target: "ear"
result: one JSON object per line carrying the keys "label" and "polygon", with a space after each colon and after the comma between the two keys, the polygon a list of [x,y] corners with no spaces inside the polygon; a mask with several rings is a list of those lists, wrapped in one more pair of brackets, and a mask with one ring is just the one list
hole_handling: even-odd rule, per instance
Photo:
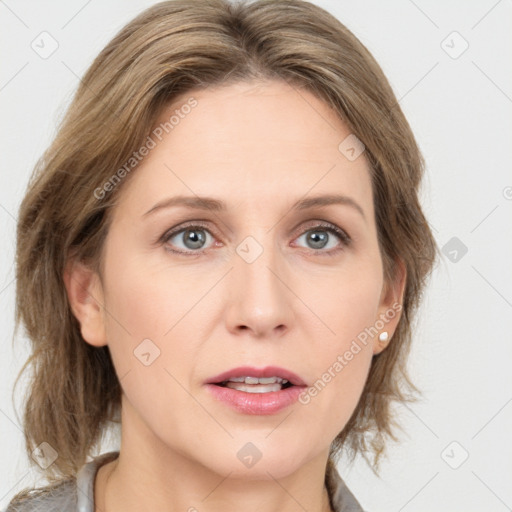
{"label": "ear", "polygon": [[68,298],[73,314],[77,319],[79,323],[82,336],[85,341],[91,345],[98,347],[107,345],[104,317],[104,295],[100,279],[97,273],[83,263],[70,259],[67,264],[63,276]]}
{"label": "ear", "polygon": [[[383,351],[390,343],[401,317],[403,296],[405,291],[407,272],[404,262],[401,259],[396,261],[395,277],[393,281],[384,283],[378,312],[379,314],[375,324],[380,326],[381,321],[384,325],[374,338],[373,347],[373,354],[375,355]],[[379,341],[379,334],[385,331],[389,334],[386,341]]]}

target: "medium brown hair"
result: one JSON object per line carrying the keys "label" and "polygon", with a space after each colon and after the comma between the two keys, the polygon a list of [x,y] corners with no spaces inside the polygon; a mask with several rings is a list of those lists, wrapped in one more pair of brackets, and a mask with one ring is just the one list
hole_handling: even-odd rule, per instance
{"label": "medium brown hair", "polygon": [[38,162],[19,211],[16,262],[16,333],[22,323],[31,342],[32,352],[15,382],[30,365],[33,369],[25,405],[23,423],[27,453],[45,441],[59,454],[57,460],[44,471],[49,480],[74,476],[100,441],[109,421],[118,421],[122,391],[107,346],[96,348],[83,341],[78,322],[72,313],[63,280],[64,270],[70,256],[88,263],[101,274],[102,251],[115,201],[129,175],[98,198],[96,193],[124,165],[147,138],[163,106],[193,89],[251,80],[283,80],[294,87],[306,89],[328,104],[365,146],[364,154],[370,166],[376,222],[386,284],[396,277],[398,260],[403,262],[407,276],[400,321],[389,346],[373,358],[369,376],[355,411],[332,445],[330,463],[345,447],[350,454],[374,455],[374,468],[384,451],[386,435],[394,439],[391,403],[414,399],[411,392],[418,391],[407,375],[406,357],[410,348],[412,320],[437,254],[436,245],[419,203],[418,192],[424,168],[423,158],[388,81],[369,51],[343,24],[322,8],[301,0],[263,0],[235,3],[225,0],[173,0],[153,5],[127,24],[99,54],[85,75],[51,145]]}

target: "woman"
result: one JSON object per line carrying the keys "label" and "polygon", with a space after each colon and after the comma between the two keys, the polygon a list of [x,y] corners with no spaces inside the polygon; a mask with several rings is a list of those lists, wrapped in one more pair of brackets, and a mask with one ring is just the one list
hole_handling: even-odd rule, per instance
{"label": "woman", "polygon": [[[39,163],[20,210],[17,240],[17,322],[24,325],[34,347],[28,362],[35,369],[23,418],[27,449],[53,482],[47,488],[14,496],[8,510],[39,510],[122,511],[141,510],[355,511],[363,509],[334,468],[344,448],[349,456],[363,455],[377,472],[387,437],[392,436],[391,402],[406,400],[415,389],[405,371],[412,321],[437,250],[417,197],[424,163],[408,124],[383,73],[368,51],[342,24],[321,8],[299,0],[231,4],[226,0],[175,0],[154,5],[124,27],[99,55],[85,75],[55,139]],[[112,421],[121,423],[120,449],[88,460]]]}

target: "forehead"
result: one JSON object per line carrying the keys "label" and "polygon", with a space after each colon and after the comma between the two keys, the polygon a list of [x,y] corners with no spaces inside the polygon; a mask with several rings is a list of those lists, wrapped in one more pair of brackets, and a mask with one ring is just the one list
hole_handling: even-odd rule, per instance
{"label": "forehead", "polygon": [[350,133],[336,113],[325,103],[308,91],[280,81],[242,82],[193,91],[182,96],[161,112],[156,124],[164,125],[173,113],[179,113],[191,97],[197,102],[196,106],[180,119],[178,124],[171,129],[173,141],[168,143],[176,150],[184,143],[188,149],[195,147],[207,153],[203,156],[230,157],[225,153],[234,148],[240,149],[231,158],[238,158],[242,169],[255,159],[265,161],[267,153],[273,157],[282,156],[288,160],[294,154],[296,160],[338,159],[340,137]]}
{"label": "forehead", "polygon": [[263,82],[246,82],[194,90],[182,95],[162,110],[155,123],[152,132],[155,145],[136,168],[121,202],[129,202],[134,199],[151,207],[150,202],[171,195],[223,196],[229,207],[231,197],[233,204],[257,202],[262,206],[272,207],[276,200],[289,197],[294,201],[308,194],[336,193],[349,195],[366,204],[369,216],[373,213],[371,201],[371,182],[364,154],[352,161],[340,149],[340,143],[352,135],[338,115],[325,103],[309,92],[279,81]]}

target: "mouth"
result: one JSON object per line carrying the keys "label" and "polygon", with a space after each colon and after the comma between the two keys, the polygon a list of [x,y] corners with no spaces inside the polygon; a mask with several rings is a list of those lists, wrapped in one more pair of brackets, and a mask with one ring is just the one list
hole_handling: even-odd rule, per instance
{"label": "mouth", "polygon": [[249,393],[265,393],[279,391],[295,386],[304,387],[307,385],[302,378],[289,370],[275,366],[268,366],[261,369],[250,367],[240,367],[229,370],[207,380],[205,384],[211,384]]}
{"label": "mouth", "polygon": [[290,388],[294,385],[287,380],[276,376],[260,378],[252,376],[244,376],[240,377],[232,377],[228,380],[213,384],[220,386],[248,393],[266,393],[279,391]]}
{"label": "mouth", "polygon": [[229,370],[209,379],[204,383],[206,388],[210,393],[212,397],[240,413],[250,415],[263,415],[276,414],[297,402],[299,396],[307,386],[302,378],[290,371],[279,367],[270,366],[262,369],[250,367],[240,367]]}

